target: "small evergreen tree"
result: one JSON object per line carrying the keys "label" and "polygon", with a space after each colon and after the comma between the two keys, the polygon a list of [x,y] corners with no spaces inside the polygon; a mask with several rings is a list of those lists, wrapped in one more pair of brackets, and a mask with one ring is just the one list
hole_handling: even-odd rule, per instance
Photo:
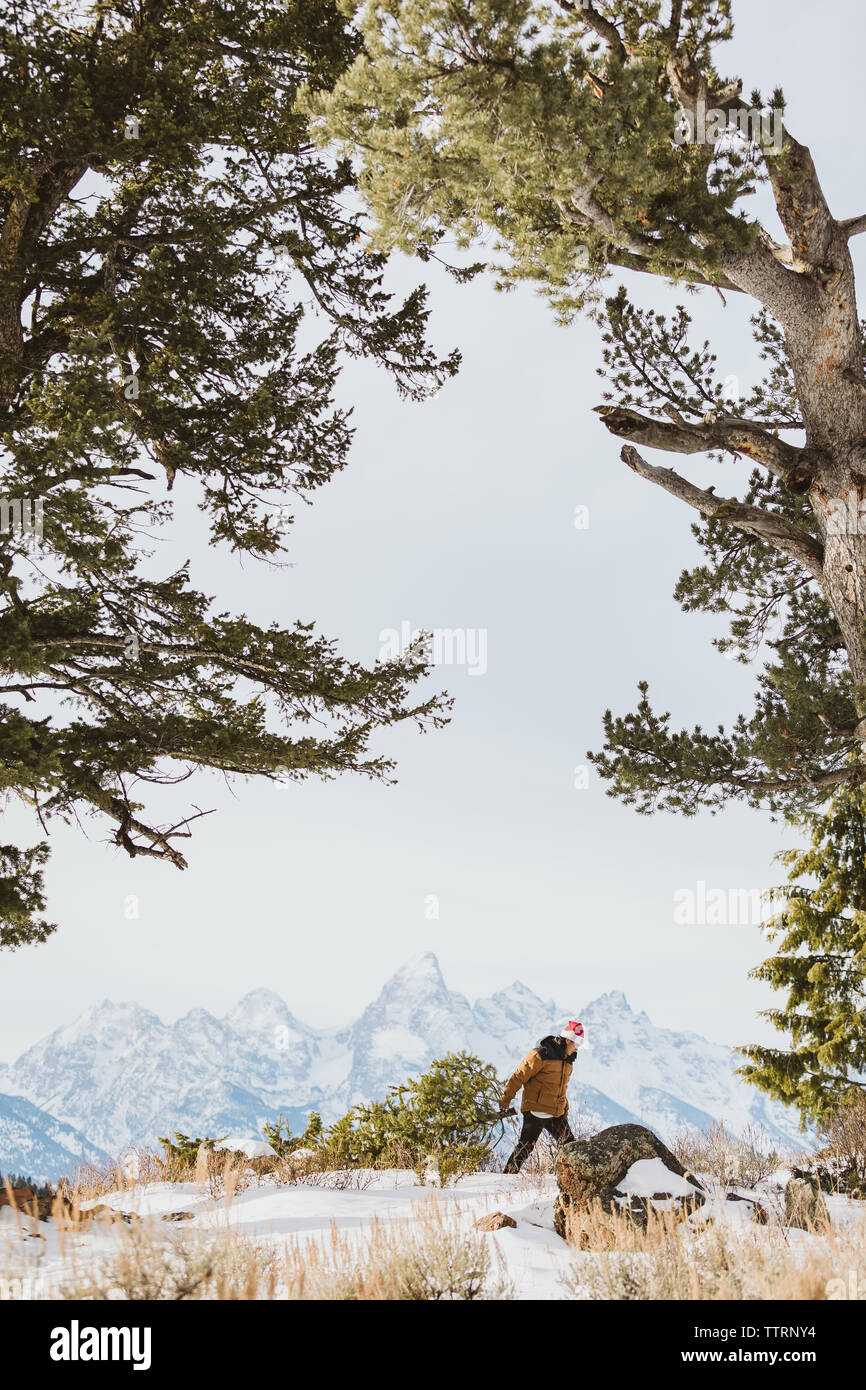
{"label": "small evergreen tree", "polygon": [[421,1170],[429,1158],[435,1158],[441,1179],[478,1168],[489,1152],[489,1132],[499,1116],[499,1098],[502,1088],[494,1068],[464,1050],[433,1061],[425,1072],[389,1089],[385,1100],[356,1105],[325,1132],[323,1143],[335,1160],[362,1166],[411,1166]]}
{"label": "small evergreen tree", "polygon": [[789,882],[774,895],[785,899],[782,909],[765,928],[778,945],[776,953],[751,973],[787,994],[783,1006],[764,1011],[764,1016],[791,1039],[786,1049],[752,1045],[741,1050],[749,1060],[740,1070],[747,1079],[775,1098],[798,1107],[805,1121],[824,1122],[838,1111],[840,1102],[866,1091],[863,1075],[866,1070],[866,795],[847,788],[838,792],[824,813],[808,813],[800,822],[810,833],[811,845],[806,849],[791,849],[778,857],[789,867]]}
{"label": "small evergreen tree", "polygon": [[298,1136],[292,1136],[289,1119],[280,1114],[277,1123],[264,1123],[263,1133],[273,1151],[281,1158],[287,1157],[299,1149],[304,1148],[316,1149],[322,1142],[323,1128],[321,1117],[314,1109],[310,1114],[304,1132]]}
{"label": "small evergreen tree", "polygon": [[196,1166],[201,1149],[208,1153],[213,1152],[217,1144],[223,1142],[227,1135],[220,1138],[203,1137],[191,1137],[179,1132],[175,1132],[173,1138],[159,1137],[159,1142],[166,1150],[165,1160],[167,1164],[177,1163],[181,1165]]}
{"label": "small evergreen tree", "polygon": [[500,1112],[499,1099],[502,1088],[494,1069],[463,1049],[433,1061],[424,1073],[390,1089],[386,1102],[390,1111],[399,1116],[401,1133],[428,1153],[446,1154],[453,1149],[482,1144]]}

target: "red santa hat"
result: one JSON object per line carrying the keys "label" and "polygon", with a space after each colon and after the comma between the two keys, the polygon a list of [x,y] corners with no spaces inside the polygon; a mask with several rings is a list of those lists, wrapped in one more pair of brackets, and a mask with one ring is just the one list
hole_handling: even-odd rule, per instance
{"label": "red santa hat", "polygon": [[581,1046],[584,1041],[584,1031],[582,1023],[576,1020],[570,1020],[564,1024],[560,1032],[560,1036],[574,1042],[577,1046]]}

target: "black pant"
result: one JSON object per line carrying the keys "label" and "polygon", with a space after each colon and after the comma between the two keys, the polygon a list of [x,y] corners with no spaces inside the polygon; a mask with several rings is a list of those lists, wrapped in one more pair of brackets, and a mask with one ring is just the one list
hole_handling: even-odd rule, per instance
{"label": "black pant", "polygon": [[570,1129],[566,1114],[550,1118],[540,1118],[529,1112],[524,1112],[522,1130],[516,1147],[503,1170],[507,1173],[515,1173],[520,1169],[543,1131],[549,1132],[558,1146],[574,1141],[574,1136]]}

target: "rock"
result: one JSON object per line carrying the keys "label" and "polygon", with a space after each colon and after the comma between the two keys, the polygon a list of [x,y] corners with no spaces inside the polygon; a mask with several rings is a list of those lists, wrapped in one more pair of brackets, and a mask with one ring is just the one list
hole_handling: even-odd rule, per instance
{"label": "rock", "polygon": [[498,1230],[507,1227],[516,1228],[517,1223],[512,1217],[502,1212],[498,1211],[489,1214],[479,1219],[475,1224],[475,1228],[479,1230],[489,1232]]}
{"label": "rock", "polygon": [[62,1223],[75,1225],[82,1222],[91,1221],[122,1222],[128,1224],[141,1224],[141,1218],[137,1213],[118,1210],[111,1207],[106,1204],[97,1204],[86,1208],[70,1208],[64,1207],[58,1214],[58,1218]]}
{"label": "rock", "polygon": [[758,1199],[756,1195],[748,1196],[735,1192],[727,1192],[723,1200],[727,1203],[745,1203],[749,1208],[748,1216],[756,1225],[769,1225],[773,1219],[772,1213]]}
{"label": "rock", "polygon": [[792,1176],[785,1188],[785,1225],[806,1230],[820,1230],[829,1226],[829,1214],[822,1191],[817,1182]]}
{"label": "rock", "polygon": [[117,1211],[105,1204],[97,1204],[95,1206],[80,1210],[78,1214],[81,1220],[91,1220],[95,1221],[102,1220],[115,1222],[121,1220],[123,1214]]}
{"label": "rock", "polygon": [[36,1194],[28,1187],[7,1189],[4,1187],[0,1187],[0,1207],[9,1205],[21,1210],[30,1210]]}
{"label": "rock", "polygon": [[13,1199],[10,1203],[8,1193],[0,1188],[0,1207],[13,1205],[21,1216],[31,1218],[35,1215],[39,1221],[47,1221],[51,1216],[56,1198],[52,1196],[38,1196],[31,1189],[24,1188],[11,1190]]}
{"label": "rock", "polygon": [[217,1141],[212,1148],[214,1152],[229,1153],[233,1159],[245,1158],[249,1160],[260,1158],[274,1158],[274,1151],[270,1144],[262,1140],[251,1138],[239,1142],[227,1140]]}
{"label": "rock", "polygon": [[188,1211],[178,1211],[163,1214],[161,1220],[169,1222],[177,1222],[191,1220],[195,1219],[195,1213]]}
{"label": "rock", "polygon": [[825,1165],[817,1161],[804,1168],[794,1166],[791,1170],[792,1177],[818,1187],[826,1193],[846,1192],[848,1186],[844,1174],[833,1172]]}
{"label": "rock", "polygon": [[589,1250],[596,1251],[614,1247],[616,1237],[610,1216],[587,1211],[583,1213],[573,1213],[568,1222],[568,1242],[583,1251]]}
{"label": "rock", "polygon": [[[18,1211],[25,1217],[35,1217],[41,1222],[46,1222],[55,1217],[60,1226],[66,1227],[97,1219],[124,1220],[128,1221],[141,1219],[134,1215],[118,1212],[104,1204],[86,1208],[71,1207],[60,1195],[38,1197],[30,1192],[26,1200],[19,1196],[17,1203]],[[0,1201],[0,1206],[9,1204]]]}
{"label": "rock", "polygon": [[[628,1212],[639,1225],[645,1225],[650,1203],[663,1200],[678,1217],[690,1214],[707,1199],[697,1179],[686,1171],[676,1157],[651,1130],[634,1123],[609,1127],[589,1140],[566,1144],[559,1151],[556,1168],[559,1193],[554,1206],[554,1227],[559,1235],[568,1240],[569,1227],[575,1232],[577,1241],[589,1239],[586,1219],[593,1206],[603,1213]],[[633,1164],[645,1159],[660,1159],[666,1169],[680,1181],[672,1184],[669,1192],[656,1192],[650,1197],[624,1194],[618,1190]],[[683,1180],[691,1190],[687,1196],[682,1193]]]}

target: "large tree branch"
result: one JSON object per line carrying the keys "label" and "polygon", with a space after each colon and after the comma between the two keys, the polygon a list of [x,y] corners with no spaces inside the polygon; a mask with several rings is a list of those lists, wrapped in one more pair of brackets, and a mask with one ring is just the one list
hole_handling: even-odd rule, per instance
{"label": "large tree branch", "polygon": [[[259,680],[275,686],[285,678],[285,673],[278,667],[216,650],[188,644],[145,641],[138,641],[138,652],[174,659],[192,660],[196,665],[214,664],[230,669],[251,680]],[[122,652],[128,647],[129,636],[116,638],[105,635],[65,634],[50,638],[39,638],[32,642],[33,649],[91,648]],[[313,688],[303,690],[304,694],[318,694]],[[297,694],[301,687],[295,679],[293,689]]]}
{"label": "large tree branch", "polygon": [[858,787],[866,783],[866,765],[847,763],[845,766],[810,775],[804,774],[787,778],[768,778],[731,775],[719,777],[719,781],[743,791],[756,791],[770,794],[795,790],[801,788],[830,789],[841,786]]}
{"label": "large tree branch", "polygon": [[771,432],[750,422],[730,417],[708,415],[700,425],[682,420],[667,422],[647,417],[627,407],[603,405],[595,408],[608,430],[616,436],[652,448],[688,455],[715,450],[744,455],[763,465],[793,492],[801,494],[807,491],[822,463],[822,456],[815,451],[790,445]]}
{"label": "large tree branch", "polygon": [[765,150],[766,165],[779,217],[788,235],[794,255],[794,264],[821,270],[832,256],[839,232],[839,226],[832,214],[822,188],[809,149],[798,141],[783,127],[781,152],[776,154],[770,149]]}
{"label": "large tree branch", "polygon": [[[782,123],[781,112],[773,112],[772,120],[781,124],[781,140],[761,147],[777,211],[790,241],[790,263],[796,272],[818,272],[818,279],[826,279],[845,268],[835,264],[840,228],[830,209],[808,147],[800,143]],[[674,40],[666,64],[666,76],[677,105],[694,120],[700,106],[726,110],[731,113],[751,113],[752,109],[742,96],[742,80],[737,81],[720,90],[711,90],[705,74],[689,53],[678,47]]]}
{"label": "large tree branch", "polygon": [[597,12],[588,0],[557,0],[559,7],[568,12],[579,14],[581,20],[605,42],[612,57],[620,63],[625,63],[628,56],[623,40],[615,24]]}
{"label": "large tree branch", "polygon": [[21,320],[25,266],[39,237],[49,224],[57,209],[86,171],[90,162],[90,154],[79,158],[58,161],[55,165],[32,171],[36,177],[35,192],[19,191],[13,197],[0,232],[0,356],[2,363],[0,374],[0,404],[8,408],[15,399],[23,347],[23,328]]}
{"label": "large tree branch", "polygon": [[[569,200],[557,199],[556,205],[565,222],[583,231],[591,229],[601,234],[608,242],[607,263],[638,272],[655,273],[651,259],[659,247],[650,237],[643,238],[625,233],[594,196],[593,189],[600,180],[599,176],[591,176],[586,183],[575,187],[571,192]],[[680,278],[688,282],[731,292],[750,292],[723,273],[712,279],[696,266],[685,264]]]}
{"label": "large tree branch", "polygon": [[708,517],[717,519],[761,540],[787,555],[806,570],[816,581],[822,582],[824,547],[815,539],[782,516],[731,498],[717,497],[713,491],[699,488],[673,470],[651,465],[629,444],[621,452],[621,459],[634,471]]}

